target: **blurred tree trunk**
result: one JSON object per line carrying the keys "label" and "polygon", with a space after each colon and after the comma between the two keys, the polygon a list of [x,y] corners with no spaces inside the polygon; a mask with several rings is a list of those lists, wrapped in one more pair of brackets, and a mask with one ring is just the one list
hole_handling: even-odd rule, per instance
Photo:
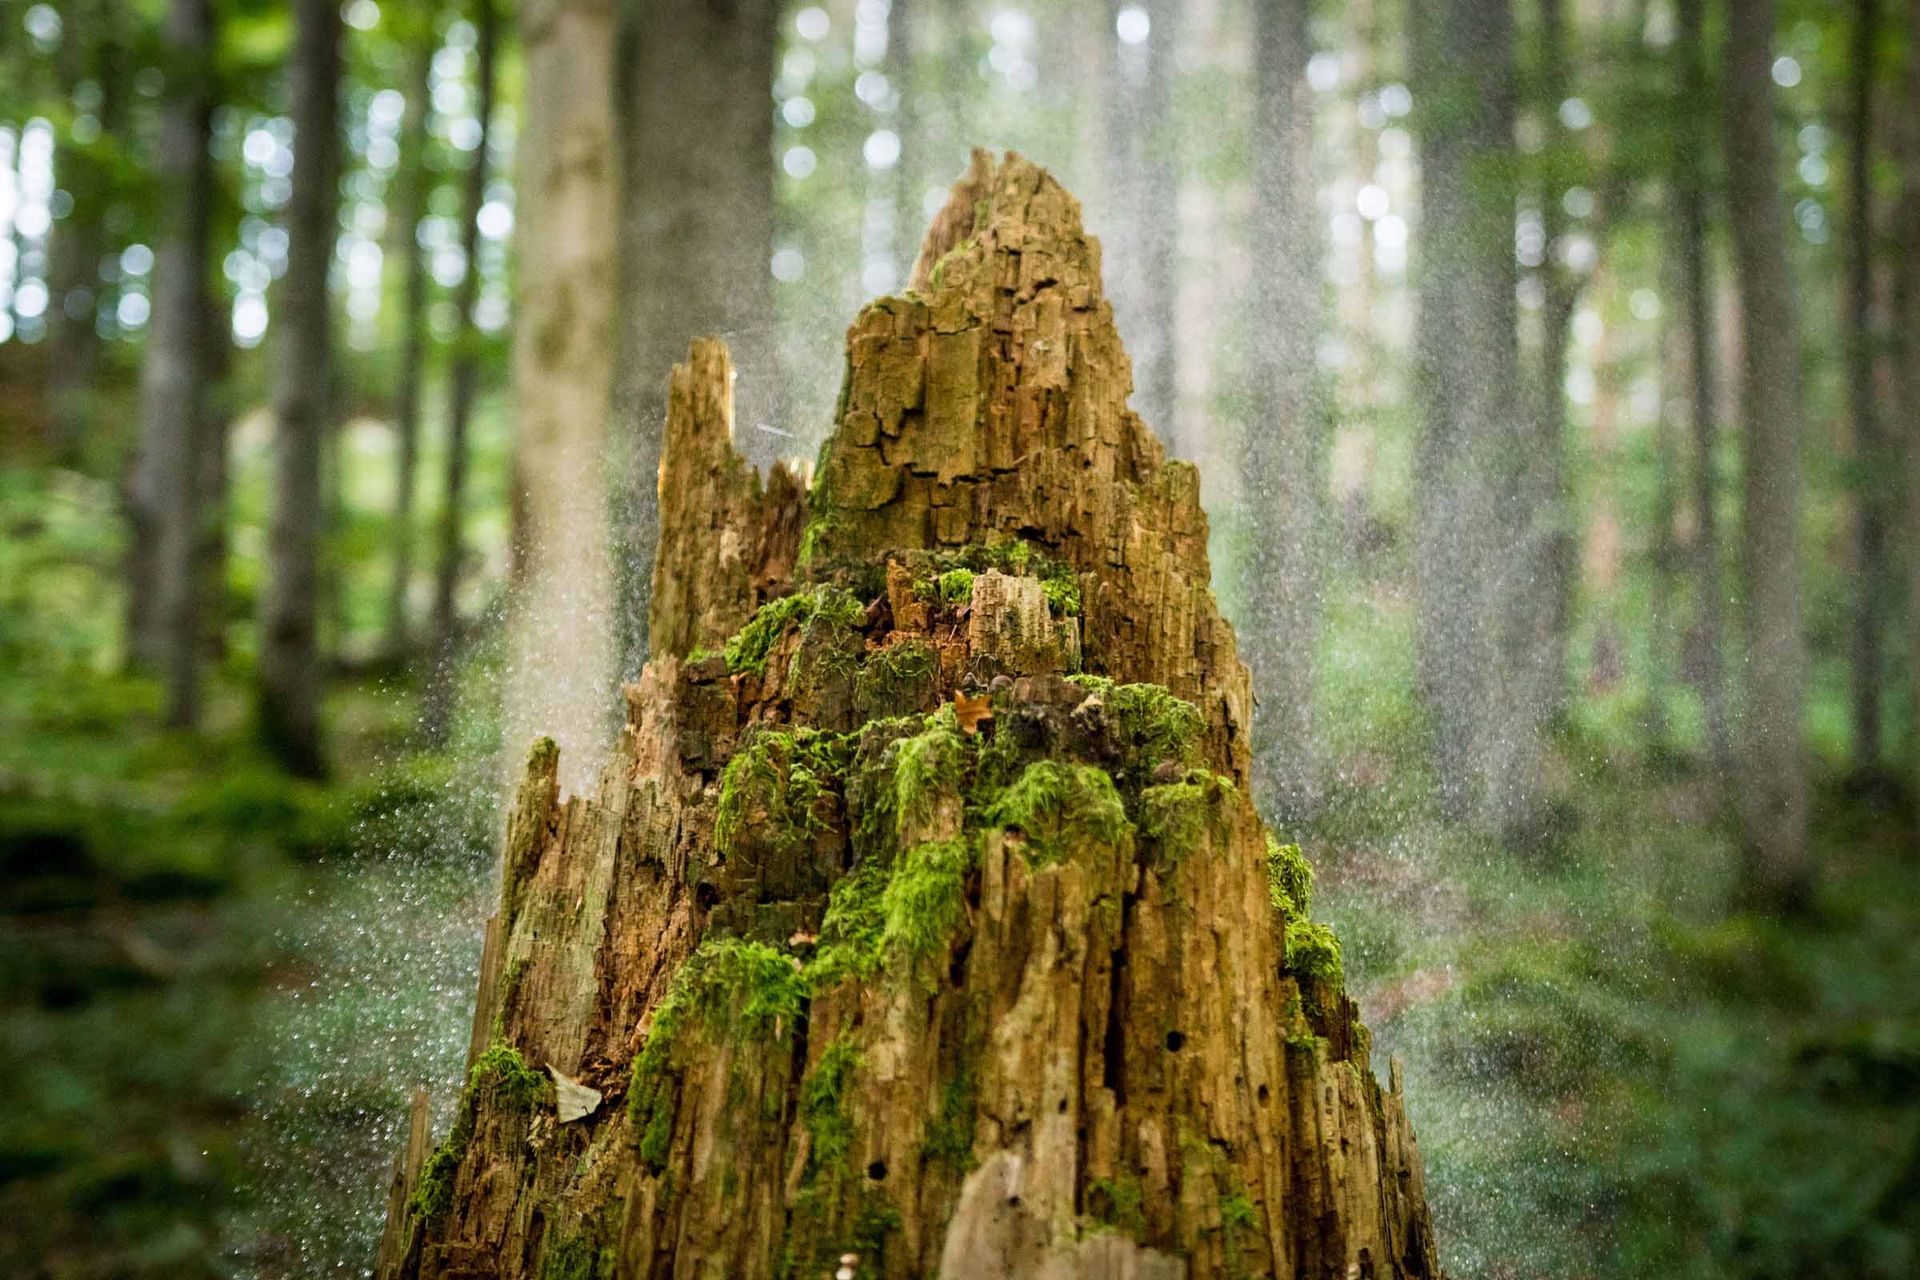
{"label": "blurred tree trunk", "polygon": [[73,197],[73,206],[50,239],[48,271],[50,292],[48,381],[50,449],[56,461],[73,462],[93,417],[102,347],[97,325],[102,287],[100,263],[107,248],[104,220],[114,201],[114,178],[100,148],[115,146],[121,134],[125,73],[117,16],[109,5],[96,0],[67,7],[61,50],[61,80],[69,101],[75,101],[81,83],[91,84],[97,99],[90,113],[98,132],[86,143],[71,126],[59,150],[59,186]]}
{"label": "blurred tree trunk", "polygon": [[624,0],[620,95],[625,173],[620,235],[622,316],[616,392],[624,438],[615,442],[627,460],[618,542],[621,589],[619,656],[622,675],[637,676],[646,651],[651,567],[657,533],[656,476],[669,373],[694,336],[725,335],[741,372],[736,391],[736,439],[743,455],[762,468],[774,459],[780,437],[763,429],[784,417],[773,340],[770,259],[773,230],[772,113],[768,103],[773,78],[776,8],[771,0]]}
{"label": "blurred tree trunk", "polygon": [[1897,402],[1904,423],[1907,505],[1909,680],[1913,704],[1914,767],[1909,781],[1916,804],[1920,807],[1920,3],[1910,3],[1902,145],[1904,183],[1895,235],[1897,342],[1894,361]]}
{"label": "blurred tree trunk", "polygon": [[1518,367],[1513,239],[1516,181],[1512,142],[1516,107],[1511,0],[1433,0],[1415,6],[1413,44],[1420,116],[1424,254],[1415,358],[1424,421],[1416,449],[1415,568],[1421,679],[1435,722],[1437,771],[1448,810],[1489,827],[1513,827],[1531,821],[1539,787],[1538,711],[1524,681],[1507,682],[1505,636],[1517,617],[1525,558],[1517,551],[1530,519],[1520,481],[1530,460],[1517,397]]}
{"label": "blurred tree trunk", "polygon": [[268,573],[263,611],[260,659],[261,725],[268,746],[287,769],[314,777],[324,772],[319,706],[322,689],[316,642],[317,577],[322,510],[321,455],[332,412],[332,340],[328,274],[334,248],[339,154],[337,103],[339,93],[341,16],[335,0],[294,0],[295,33],[289,72],[291,109],[296,138],[290,197],[286,206],[287,262],[277,305],[276,441]]}
{"label": "blurred tree trunk", "polygon": [[1887,564],[1887,524],[1884,446],[1878,421],[1874,381],[1877,336],[1875,332],[1872,270],[1874,241],[1871,166],[1875,141],[1872,128],[1874,46],[1879,34],[1878,0],[1853,0],[1853,36],[1849,66],[1850,132],[1847,232],[1846,349],[1848,391],[1859,479],[1856,487],[1854,605],[1852,648],[1852,753],[1854,770],[1869,776],[1880,767],[1881,691],[1885,678],[1882,655],[1885,604],[1892,581]]}
{"label": "blurred tree trunk", "polygon": [[930,150],[917,66],[919,58],[921,14],[912,0],[892,0],[887,13],[887,45],[884,70],[896,98],[892,124],[900,141],[900,154],[891,176],[893,200],[892,257],[900,287],[905,287],[919,249],[920,233],[927,219],[921,207],[929,181]]}
{"label": "blurred tree trunk", "polygon": [[1312,705],[1314,659],[1319,629],[1321,523],[1328,444],[1324,407],[1316,393],[1315,350],[1322,311],[1320,228],[1313,187],[1311,93],[1305,74],[1312,51],[1307,0],[1268,0],[1254,7],[1255,110],[1251,293],[1257,312],[1250,358],[1251,397],[1242,443],[1245,505],[1254,525],[1245,588],[1244,650],[1259,698],[1254,727],[1254,769],[1262,794],[1272,798],[1283,815],[1298,816],[1311,810],[1317,798]]}
{"label": "blurred tree trunk", "polygon": [[1742,322],[1742,404],[1745,474],[1742,538],[1745,581],[1746,635],[1745,688],[1740,707],[1741,818],[1747,855],[1747,892],[1757,904],[1789,910],[1806,905],[1814,877],[1808,844],[1806,764],[1801,740],[1807,661],[1803,632],[1797,531],[1800,500],[1800,438],[1802,407],[1798,343],[1786,238],[1787,214],[1779,177],[1771,76],[1774,5],[1772,0],[1731,0],[1723,92],[1727,180]]}
{"label": "blurred tree trunk", "polygon": [[423,724],[428,740],[444,744],[451,726],[456,680],[456,651],[459,628],[458,591],[465,557],[463,531],[470,422],[478,387],[480,335],[473,320],[480,280],[480,218],[486,195],[492,111],[495,97],[499,18],[496,0],[474,0],[473,19],[476,31],[476,143],[465,176],[462,240],[465,269],[453,294],[459,325],[451,364],[444,483],[439,517],[432,619],[431,662]]}
{"label": "blurred tree trunk", "polygon": [[618,212],[621,191],[614,82],[617,14],[613,0],[543,0],[520,11],[524,83],[516,222],[523,263],[538,257],[542,269],[519,276],[514,348],[514,537],[510,584],[505,721],[509,759],[536,733],[545,733],[560,745],[570,787],[598,769],[615,710],[613,634],[606,618],[607,602],[614,598],[605,466],[615,358]]}
{"label": "blurred tree trunk", "polygon": [[166,692],[166,720],[171,725],[192,726],[198,717],[198,555],[201,540],[199,474],[211,343],[206,292],[214,173],[209,151],[212,105],[211,81],[214,21],[210,0],[172,0],[163,36],[170,64],[154,163],[163,192],[163,224],[153,270],[151,325],[141,383],[141,437],[133,484],[134,539],[150,550],[150,577],[132,584],[133,591],[147,596],[142,632],[135,635],[135,653],[162,676]]}
{"label": "blurred tree trunk", "polygon": [[419,452],[421,387],[426,356],[426,306],[429,276],[418,235],[432,181],[427,161],[431,121],[431,68],[438,41],[432,6],[416,16],[422,25],[409,56],[406,98],[399,139],[400,157],[390,251],[401,265],[400,357],[396,378],[392,416],[398,451],[391,573],[386,606],[385,647],[391,655],[404,654],[409,644],[408,594],[413,577],[416,540],[414,508]]}
{"label": "blurred tree trunk", "polygon": [[1133,406],[1164,443],[1176,438],[1177,380],[1175,329],[1178,199],[1171,89],[1180,12],[1177,0],[1142,0],[1150,24],[1145,39],[1130,44],[1118,35],[1119,15],[1133,4],[1111,0],[1108,33],[1114,51],[1105,107],[1109,164],[1114,176],[1107,195],[1115,230],[1106,260],[1116,314],[1133,354]]}
{"label": "blurred tree trunk", "polygon": [[[1550,161],[1538,195],[1545,251],[1540,274],[1545,293],[1542,338],[1535,380],[1535,437],[1520,481],[1526,518],[1521,546],[1529,560],[1516,593],[1523,609],[1515,620],[1514,645],[1515,669],[1531,683],[1528,698],[1542,723],[1557,718],[1565,708],[1568,647],[1576,543],[1568,491],[1567,440],[1569,429],[1565,383],[1571,323],[1586,279],[1571,264],[1557,260],[1564,246],[1563,183],[1553,177],[1556,166]],[[1547,127],[1550,152],[1570,144],[1556,108],[1572,90],[1565,0],[1539,0],[1540,79],[1547,92],[1539,107]]]}
{"label": "blurred tree trunk", "polygon": [[1689,423],[1692,449],[1691,485],[1695,520],[1693,570],[1696,613],[1687,664],[1702,696],[1710,772],[1722,803],[1732,779],[1733,752],[1726,697],[1721,549],[1714,468],[1717,403],[1715,380],[1714,302],[1710,285],[1705,177],[1711,150],[1709,117],[1712,107],[1703,25],[1705,0],[1678,0],[1676,54],[1680,66],[1673,182],[1673,243],[1686,313]]}
{"label": "blurred tree trunk", "polygon": [[203,659],[217,664],[227,657],[229,526],[229,476],[228,453],[231,409],[225,383],[231,373],[232,345],[228,337],[230,321],[226,301],[213,290],[202,291],[205,311],[206,358],[205,377],[206,388],[201,417],[201,436],[197,446],[198,523],[199,537],[195,568],[198,580],[197,643]]}

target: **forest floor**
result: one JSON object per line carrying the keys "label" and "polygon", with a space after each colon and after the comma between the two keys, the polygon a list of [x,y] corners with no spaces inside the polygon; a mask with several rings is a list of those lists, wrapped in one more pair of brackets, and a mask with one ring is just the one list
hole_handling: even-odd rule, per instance
{"label": "forest floor", "polygon": [[[464,1047],[480,924],[491,888],[490,726],[476,721],[444,756],[410,752],[412,690],[346,682],[329,700],[342,764],[327,787],[287,780],[261,758],[246,732],[245,653],[232,654],[211,686],[209,728],[191,736],[161,730],[157,689],[106,669],[119,609],[111,492],[69,476],[0,471],[0,1034],[11,1053],[0,1100],[0,1274],[30,1276],[360,1275],[409,1092],[427,1084],[444,1105]],[[1920,1270],[1920,869],[1905,821],[1828,783],[1818,833],[1826,872],[1819,913],[1804,922],[1770,923],[1729,909],[1735,852],[1684,761],[1652,760],[1632,738],[1589,718],[1558,740],[1562,836],[1519,854],[1462,834],[1439,818],[1421,758],[1404,606],[1390,591],[1354,589],[1334,608],[1323,667],[1331,787],[1323,817],[1301,836],[1321,875],[1317,903],[1344,939],[1348,973],[1382,1051],[1401,1057],[1449,1273],[1457,1277],[1893,1277]]]}

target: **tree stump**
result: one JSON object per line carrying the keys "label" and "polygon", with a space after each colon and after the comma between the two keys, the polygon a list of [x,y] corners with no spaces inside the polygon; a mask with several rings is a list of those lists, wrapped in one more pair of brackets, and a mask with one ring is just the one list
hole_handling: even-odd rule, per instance
{"label": "tree stump", "polygon": [[1037,166],[977,153],[927,240],[907,295],[872,302],[852,326],[839,417],[810,491],[783,469],[764,483],[732,453],[730,364],[719,342],[699,341],[672,381],[648,668],[628,692],[626,731],[592,794],[560,798],[552,744],[536,745],[509,824],[502,893],[477,1007],[474,1060],[451,1132],[412,1180],[387,1275],[411,1277],[920,1277],[1434,1276],[1437,1268],[1417,1152],[1398,1092],[1377,1083],[1331,933],[1307,919],[1311,870],[1266,832],[1247,795],[1250,682],[1213,597],[1195,469],[1170,461],[1126,402],[1131,380],[1076,201]]}

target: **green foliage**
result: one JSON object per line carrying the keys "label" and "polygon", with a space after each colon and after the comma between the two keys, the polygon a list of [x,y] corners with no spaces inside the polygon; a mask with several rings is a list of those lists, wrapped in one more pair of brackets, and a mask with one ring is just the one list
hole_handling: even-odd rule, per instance
{"label": "green foliage", "polygon": [[1026,838],[1029,858],[1040,864],[1063,860],[1085,844],[1113,844],[1130,831],[1123,801],[1107,773],[1090,765],[1041,760],[1028,765],[1021,775],[986,811],[986,820],[994,826],[1022,832]]}
{"label": "green foliage", "polygon": [[806,976],[810,989],[823,992],[846,978],[865,978],[878,969],[887,917],[883,903],[889,868],[878,859],[870,857],[860,862],[833,885],[813,958],[806,967]]}
{"label": "green foliage", "polygon": [[790,730],[764,729],[751,735],[734,754],[723,771],[715,823],[715,840],[722,853],[734,851],[748,832],[773,832],[777,840],[800,842],[822,826],[821,802],[833,793],[847,767],[848,745],[844,737],[803,727]]}
{"label": "green foliage", "polygon": [[1066,565],[1059,565],[1050,569],[1042,578],[1042,589],[1053,616],[1061,618],[1081,616],[1082,602],[1078,576]]}
{"label": "green foliage", "polygon": [[1231,781],[1195,769],[1182,781],[1147,787],[1141,791],[1138,806],[1138,828],[1141,835],[1151,841],[1159,857],[1176,862],[1199,847],[1224,790],[1231,790]]}
{"label": "green foliage", "polygon": [[475,1062],[469,1076],[469,1089],[478,1097],[488,1097],[503,1107],[521,1111],[529,1110],[548,1093],[551,1087],[549,1077],[529,1066],[519,1051],[503,1043],[493,1043]]}
{"label": "green foliage", "polygon": [[1154,770],[1165,761],[1194,769],[1205,764],[1200,748],[1207,721],[1198,708],[1159,685],[1142,683],[1118,684],[1106,677],[1082,674],[1068,678],[1100,700],[1128,759],[1122,775],[1130,791],[1144,787]]}
{"label": "green foliage", "polygon": [[1087,1212],[1095,1222],[1129,1236],[1137,1241],[1144,1242],[1147,1230],[1142,1189],[1137,1179],[1124,1177],[1094,1179],[1088,1186],[1086,1197]]}
{"label": "green foliage", "polygon": [[617,1264],[617,1249],[588,1233],[570,1234],[547,1246],[541,1261],[540,1280],[609,1280]]}
{"label": "green foliage", "polygon": [[1222,1195],[1219,1202],[1220,1216],[1223,1228],[1230,1231],[1238,1229],[1252,1229],[1258,1225],[1258,1211],[1246,1190],[1240,1189],[1228,1194]]}
{"label": "green foliage", "polygon": [[843,628],[857,627],[864,619],[864,610],[852,594],[837,586],[822,584],[772,600],[761,606],[743,628],[726,642],[724,652],[730,672],[764,674],[767,659],[774,646],[789,629],[814,624]]}
{"label": "green foliage", "polygon": [[967,758],[967,746],[959,729],[950,705],[926,717],[921,733],[900,741],[895,749],[890,807],[897,836],[929,820],[937,797],[944,791],[958,792]]}
{"label": "green foliage", "polygon": [[425,1220],[434,1221],[451,1211],[455,1180],[474,1136],[477,1108],[486,1099],[510,1111],[526,1113],[545,1097],[551,1085],[547,1077],[529,1067],[520,1053],[506,1044],[494,1043],[475,1061],[456,1109],[455,1121],[446,1138],[425,1160],[411,1203],[415,1213]]}

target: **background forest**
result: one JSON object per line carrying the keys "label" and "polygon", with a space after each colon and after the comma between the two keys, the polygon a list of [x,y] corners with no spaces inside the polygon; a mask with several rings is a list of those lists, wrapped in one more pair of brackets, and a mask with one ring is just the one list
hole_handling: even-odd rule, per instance
{"label": "background forest", "polygon": [[1920,199],[1920,5],[1911,0],[521,0],[0,0],[0,1044],[0,1273],[55,1276],[366,1275],[412,1090],[452,1098],[497,850],[501,767],[538,730],[560,737],[569,786],[589,779],[621,678],[643,661],[654,466],[668,370],[695,333],[723,333],[739,366],[739,446],[758,462],[810,457],[832,422],[845,326],[865,299],[903,287],[921,232],[974,145],[1014,148],[1049,166],[1084,203],[1135,369],[1134,407],[1204,477],[1217,581],[1260,690],[1257,802],[1309,852],[1364,1015],[1404,1067],[1446,1265],[1453,1276],[1911,1277],[1920,1262]]}

